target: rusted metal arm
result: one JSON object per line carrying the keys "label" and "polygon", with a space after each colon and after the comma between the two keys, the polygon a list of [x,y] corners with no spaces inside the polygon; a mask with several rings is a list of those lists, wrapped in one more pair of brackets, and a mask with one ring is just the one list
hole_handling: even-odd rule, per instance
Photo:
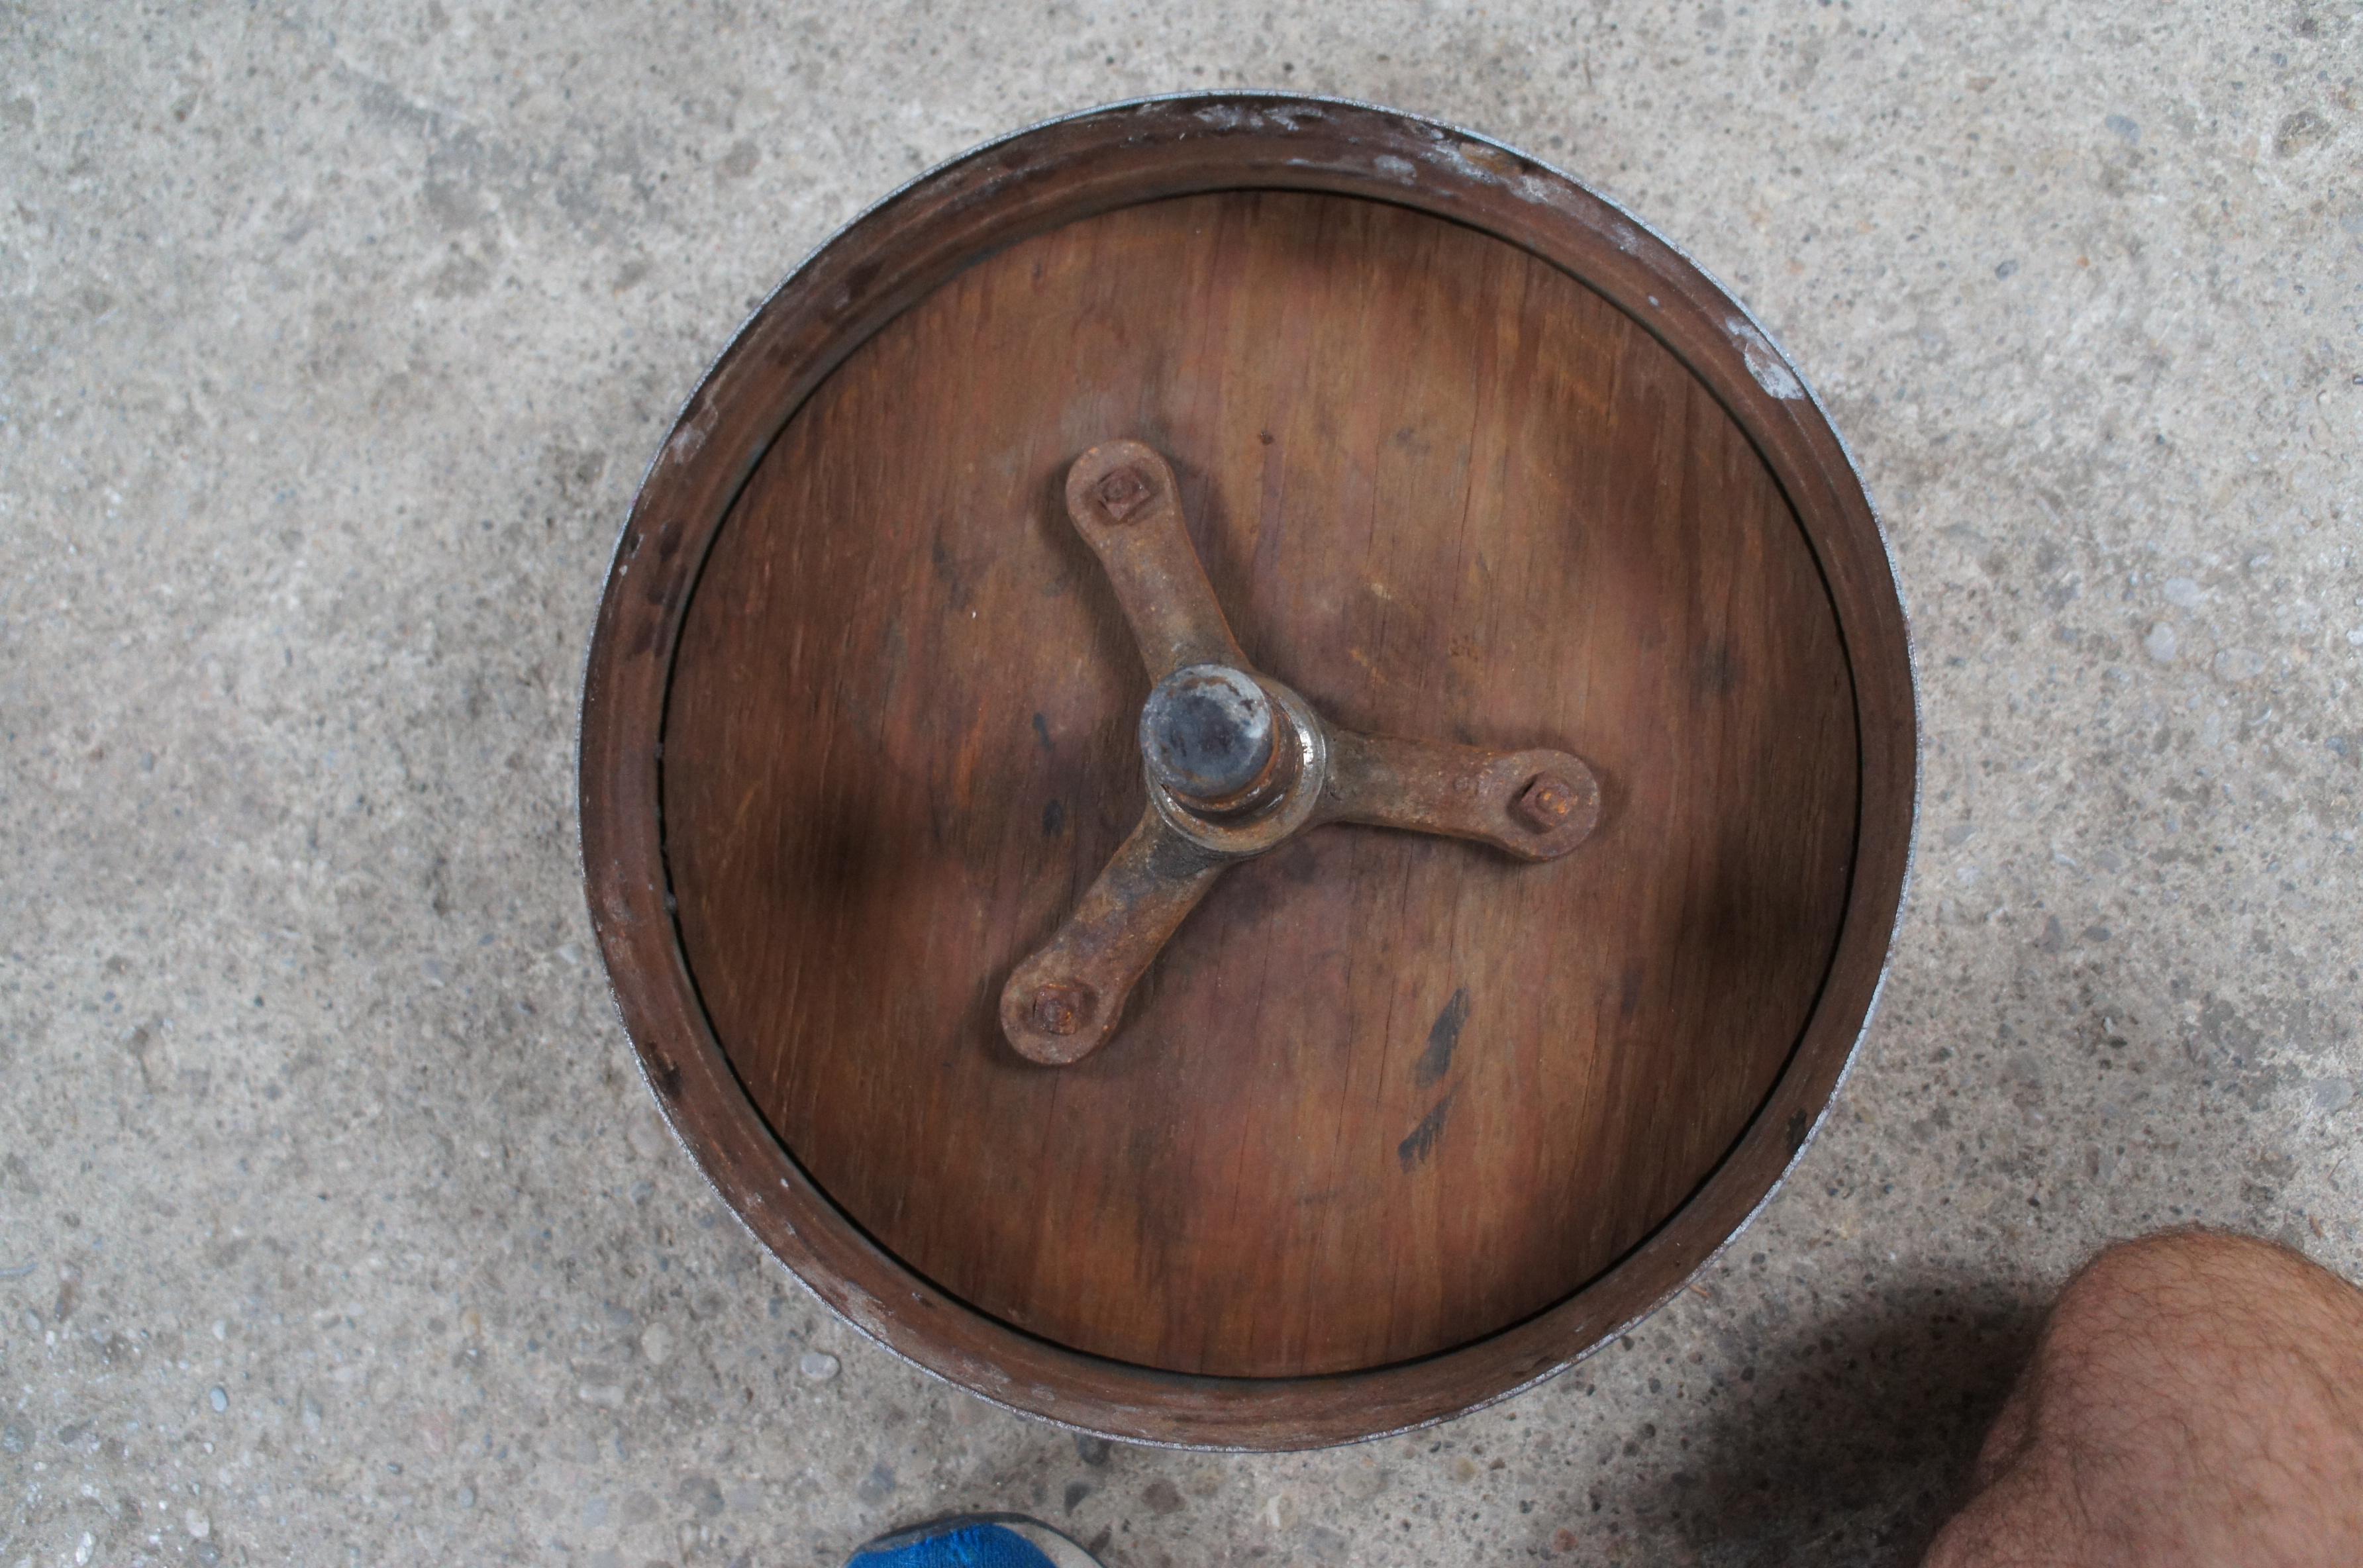
{"label": "rusted metal arm", "polygon": [[1570,753],[1544,748],[1505,752],[1445,743],[1366,735],[1333,727],[1328,730],[1328,778],[1314,821],[1356,823],[1463,838],[1487,843],[1527,860],[1542,861],[1565,854],[1588,836],[1598,821],[1601,791],[1590,767]]}
{"label": "rusted metal arm", "polygon": [[1453,744],[1365,735],[1329,725],[1299,694],[1248,665],[1190,542],[1170,466],[1140,442],[1115,441],[1091,449],[1071,469],[1066,493],[1071,523],[1100,557],[1155,684],[1140,717],[1139,738],[1148,803],[1141,821],[1048,944],[1015,967],[998,1009],[1004,1035],[1021,1055],[1044,1065],[1070,1065],[1095,1050],[1115,1032],[1132,988],[1225,868],[1326,822],[1363,823],[1476,840],[1537,862],[1567,854],[1595,829],[1602,794],[1592,768],[1570,753],[1547,749],[1496,751]]}
{"label": "rusted metal arm", "polygon": [[1071,1064],[1098,1048],[1115,1029],[1129,992],[1170,937],[1234,858],[1190,842],[1151,808],[1090,887],[1048,944],[1020,963],[1004,989],[999,1012],[1005,1035],[1021,1054],[1045,1066]]}
{"label": "rusted metal arm", "polygon": [[1185,666],[1208,665],[1248,668],[1190,539],[1172,469],[1157,451],[1137,441],[1118,440],[1089,449],[1071,469],[1066,490],[1067,507],[1074,526],[1097,555],[1135,635],[1152,682]]}

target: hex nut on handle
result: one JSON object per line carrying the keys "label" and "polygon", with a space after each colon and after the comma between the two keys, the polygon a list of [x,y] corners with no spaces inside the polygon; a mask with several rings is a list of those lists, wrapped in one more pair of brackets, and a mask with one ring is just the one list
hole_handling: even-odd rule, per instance
{"label": "hex nut on handle", "polygon": [[1540,834],[1553,832],[1566,824],[1579,808],[1578,793],[1569,780],[1556,774],[1546,772],[1532,780],[1518,799],[1515,810],[1520,819]]}
{"label": "hex nut on handle", "polygon": [[1100,481],[1095,492],[1101,504],[1114,522],[1122,523],[1153,494],[1153,487],[1137,468],[1127,465],[1115,469]]}
{"label": "hex nut on handle", "polygon": [[1089,986],[1066,982],[1048,982],[1037,987],[1032,997],[1029,1011],[1033,1023],[1046,1034],[1063,1037],[1074,1034],[1090,1021],[1096,996]]}

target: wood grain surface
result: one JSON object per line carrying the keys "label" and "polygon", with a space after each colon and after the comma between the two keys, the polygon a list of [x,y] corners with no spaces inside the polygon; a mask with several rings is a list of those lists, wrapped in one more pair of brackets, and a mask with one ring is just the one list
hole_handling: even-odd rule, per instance
{"label": "wood grain surface", "polygon": [[[1378,1367],[1469,1343],[1566,1298],[1661,1224],[1730,1149],[1780,1074],[1822,986],[1847,898],[1858,754],[1847,665],[1826,591],[1779,485],[1723,406],[1652,335],[1566,273],[1475,230],[1396,206],[1337,196],[1242,191],[1136,204],[1035,236],[961,272],[860,346],[788,423],[721,527],[682,623],[664,731],[664,839],[689,968],[736,1074],[797,1163],[871,1239],[952,1297],[1056,1344],[1150,1368],[1259,1378]],[[1487,745],[1566,746],[1600,770],[1607,803],[1594,838],[1564,862],[1529,867],[1469,844],[1329,827],[1230,874],[1151,970],[1115,1042],[1078,1067],[1030,1066],[1001,1040],[993,1003],[1009,966],[1046,935],[1140,812],[1134,723],[1148,684],[1104,580],[1064,518],[1059,484],[1077,452],[1118,435],[1148,440],[1174,462],[1201,556],[1248,655],[1345,725]]]}

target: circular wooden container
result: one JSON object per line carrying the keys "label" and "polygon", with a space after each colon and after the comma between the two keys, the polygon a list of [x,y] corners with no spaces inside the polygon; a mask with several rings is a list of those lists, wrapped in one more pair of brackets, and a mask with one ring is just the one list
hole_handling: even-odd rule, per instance
{"label": "circular wooden container", "polygon": [[[995,1402],[1126,1441],[1248,1448],[1319,1446],[1396,1430],[1490,1402],[1563,1368],[1661,1302],[1764,1202],[1830,1102],[1872,1004],[1905,881],[1916,772],[1907,628],[1871,506],[1840,442],[1792,367],[1736,304],[1665,242],[1570,179],[1484,138],[1398,113],[1331,100],[1221,94],[1117,105],[1026,130],[928,173],[853,223],[788,279],[716,364],[650,469],[616,552],[589,661],[581,754],[588,897],[624,1018],[667,1116],[746,1224],[829,1305],[897,1353]],[[1578,753],[1601,777],[1600,826],[1564,860],[1529,866],[1477,845],[1350,826],[1322,827],[1232,871],[1166,947],[1105,1049],[1067,1068],[1022,1060],[995,1024],[1004,979],[1059,921],[1142,810],[1135,723],[1148,684],[1107,584],[1062,511],[1063,477],[1079,452],[1137,437],[1170,459],[1197,551],[1246,652],[1337,722],[1370,731]]]}

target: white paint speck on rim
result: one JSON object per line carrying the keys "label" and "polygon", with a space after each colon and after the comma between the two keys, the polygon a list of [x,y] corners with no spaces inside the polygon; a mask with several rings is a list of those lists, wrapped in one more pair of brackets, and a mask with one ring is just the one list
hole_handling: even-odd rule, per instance
{"label": "white paint speck on rim", "polygon": [[1804,388],[1793,370],[1760,331],[1743,316],[1735,315],[1725,319],[1725,331],[1741,349],[1746,367],[1760,387],[1770,395],[1785,401],[1803,401],[1806,396]]}

